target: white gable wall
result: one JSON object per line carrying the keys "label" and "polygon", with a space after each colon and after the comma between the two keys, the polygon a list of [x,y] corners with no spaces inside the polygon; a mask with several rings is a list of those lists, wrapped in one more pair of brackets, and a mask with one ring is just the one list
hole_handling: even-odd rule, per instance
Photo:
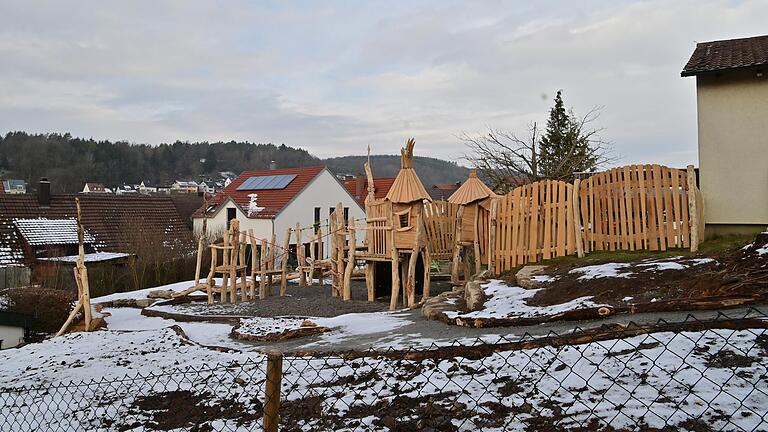
{"label": "white gable wall", "polygon": [[[207,221],[207,232],[210,238],[218,238],[226,230],[228,209],[235,209],[236,213],[236,217],[239,221],[241,230],[248,230],[253,229],[255,237],[260,238],[270,239],[273,232],[273,223],[272,219],[260,219],[248,218],[246,214],[231,200],[227,199],[223,205],[213,217],[209,217]],[[194,233],[197,237],[202,231],[204,218],[193,218],[193,225]],[[281,239],[280,234],[277,239]]]}
{"label": "white gable wall", "polygon": [[[327,225],[327,221],[331,208],[335,207],[337,203],[341,202],[343,207],[349,208],[349,216],[359,220],[365,218],[365,212],[357,202],[326,168],[291,202],[282,211],[275,220],[275,229],[280,243],[283,239],[288,227],[295,228],[297,221],[303,227],[311,227],[314,223],[314,207],[320,207],[320,213],[321,225]],[[302,231],[302,241],[307,242],[312,230]],[[358,243],[362,244],[363,233],[361,231],[358,236]],[[326,258],[330,241],[326,237]],[[327,234],[328,228],[323,226],[323,234]],[[295,233],[290,242],[295,244]]]}

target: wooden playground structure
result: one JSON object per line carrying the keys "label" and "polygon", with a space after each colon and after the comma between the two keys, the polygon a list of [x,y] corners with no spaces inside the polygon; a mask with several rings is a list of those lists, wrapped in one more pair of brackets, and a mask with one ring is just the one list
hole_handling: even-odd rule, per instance
{"label": "wooden playground structure", "polygon": [[[386,197],[375,199],[370,162],[365,164],[369,192],[365,201],[365,221],[345,220],[340,202],[325,225],[289,228],[280,247],[274,234],[268,239],[258,239],[250,232],[240,231],[238,221],[233,219],[221,242],[209,245],[211,265],[207,277],[201,281],[201,261],[205,247],[202,236],[199,244],[195,285],[177,296],[200,290],[207,293],[209,304],[217,297],[223,302],[253,301],[273,295],[273,283],[280,282],[279,296],[286,296],[288,281],[297,280],[300,286],[311,286],[316,277],[322,286],[326,277],[331,277],[331,294],[349,302],[352,298],[351,282],[354,276],[365,276],[368,302],[388,293],[390,308],[417,306],[418,286],[422,300],[430,296],[432,260],[449,261],[452,285],[459,285],[486,267],[491,274],[498,274],[528,263],[573,254],[581,256],[593,250],[664,250],[669,247],[697,249],[702,237],[703,207],[692,166],[682,170],[655,165],[634,165],[614,169],[570,182],[544,180],[520,186],[503,196],[497,195],[480,180],[474,170],[448,201],[432,201],[413,167],[414,139],[409,139],[401,152],[401,168]],[[297,266],[288,269],[290,254],[295,255]],[[304,231],[310,231],[308,242],[301,237]],[[326,255],[324,245],[330,244]]]}

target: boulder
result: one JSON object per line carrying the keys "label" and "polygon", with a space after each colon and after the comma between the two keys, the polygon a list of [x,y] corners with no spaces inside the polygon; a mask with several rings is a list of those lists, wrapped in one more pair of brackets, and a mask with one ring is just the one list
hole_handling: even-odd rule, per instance
{"label": "boulder", "polygon": [[433,320],[437,320],[449,323],[453,323],[453,319],[448,318],[445,314],[445,312],[452,311],[458,311],[463,310],[464,296],[463,297],[463,291],[451,291],[445,292],[433,297],[428,298],[421,307],[422,314],[426,319]]}
{"label": "boulder", "polygon": [[487,280],[493,277],[490,271],[486,269],[474,275],[470,278],[470,281],[480,280],[483,281]]}
{"label": "boulder", "polygon": [[468,312],[476,311],[482,309],[486,299],[485,293],[479,280],[475,280],[467,283],[464,292],[464,297],[466,308]]}
{"label": "boulder", "polygon": [[545,285],[544,283],[534,280],[533,276],[544,274],[548,267],[544,265],[527,265],[517,272],[515,276],[517,281],[517,285],[526,289],[538,289]]}

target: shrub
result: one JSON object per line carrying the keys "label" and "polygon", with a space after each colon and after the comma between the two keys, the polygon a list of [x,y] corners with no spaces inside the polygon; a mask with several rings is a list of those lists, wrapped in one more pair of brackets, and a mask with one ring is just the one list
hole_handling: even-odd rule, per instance
{"label": "shrub", "polygon": [[29,315],[33,317],[33,331],[48,333],[58,331],[65,321],[72,309],[76,296],[73,292],[56,289],[34,288],[15,288],[6,290],[4,294],[8,300],[8,310],[15,312]]}

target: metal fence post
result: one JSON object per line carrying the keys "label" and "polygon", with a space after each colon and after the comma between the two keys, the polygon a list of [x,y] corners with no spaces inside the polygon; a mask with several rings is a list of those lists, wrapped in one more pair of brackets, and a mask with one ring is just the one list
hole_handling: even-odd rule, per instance
{"label": "metal fence post", "polygon": [[267,354],[267,362],[266,379],[264,403],[264,409],[263,428],[265,432],[276,432],[278,431],[282,368],[283,355],[278,351],[272,351]]}

